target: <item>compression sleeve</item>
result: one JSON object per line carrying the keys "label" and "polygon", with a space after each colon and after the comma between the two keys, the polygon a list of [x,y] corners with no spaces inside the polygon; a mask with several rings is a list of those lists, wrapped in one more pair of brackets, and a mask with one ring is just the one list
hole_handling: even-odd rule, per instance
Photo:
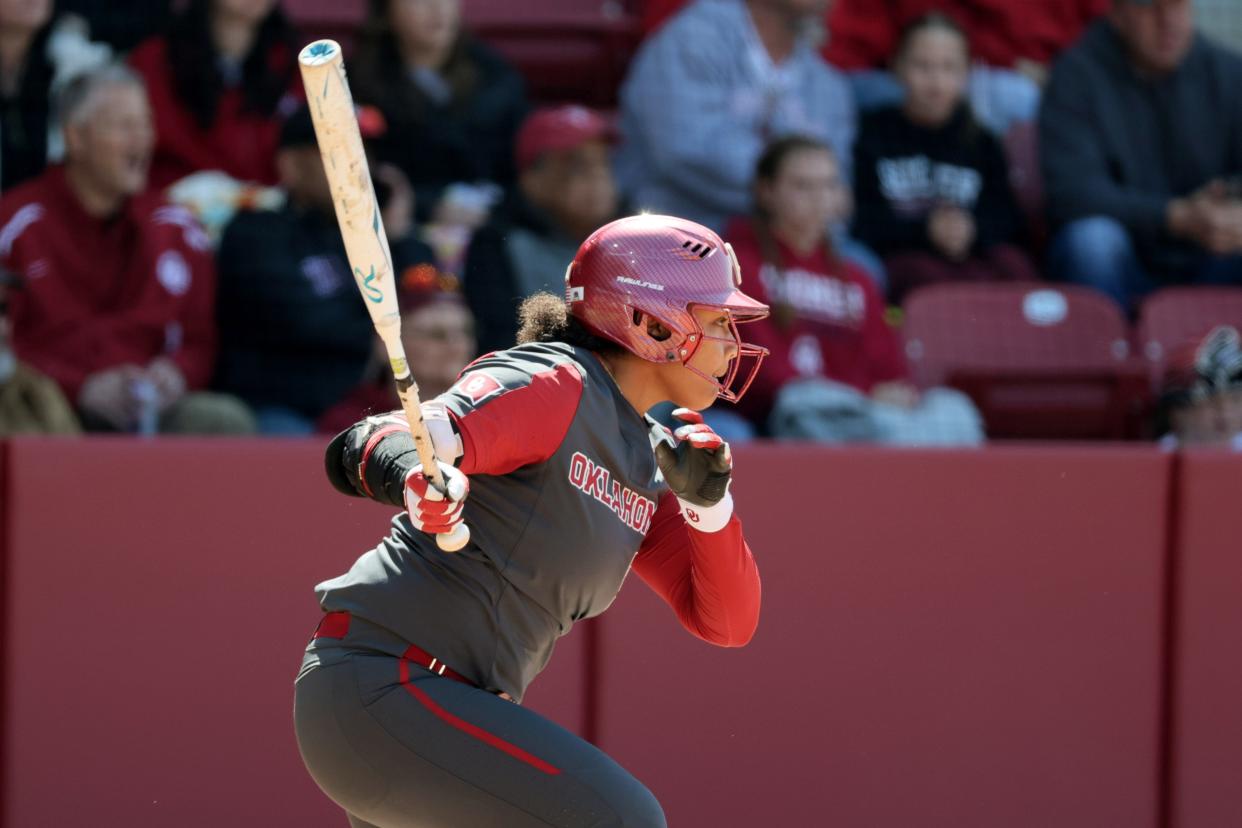
{"label": "compression sleeve", "polygon": [[661,496],[649,530],[633,563],[633,571],[672,607],[684,627],[699,638],[720,646],[733,647],[745,645],[753,635],[758,622],[761,599],[761,583],[753,556],[743,536],[741,523],[736,514],[717,532],[701,532],[687,525],[674,494],[666,490]]}

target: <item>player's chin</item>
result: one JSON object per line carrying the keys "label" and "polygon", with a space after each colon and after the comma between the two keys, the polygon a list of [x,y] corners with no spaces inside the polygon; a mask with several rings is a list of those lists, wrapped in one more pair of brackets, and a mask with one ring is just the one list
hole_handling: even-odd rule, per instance
{"label": "player's chin", "polygon": [[688,387],[684,388],[680,399],[674,400],[679,406],[699,411],[709,408],[717,400],[719,385],[715,382],[695,375],[693,384],[687,383]]}

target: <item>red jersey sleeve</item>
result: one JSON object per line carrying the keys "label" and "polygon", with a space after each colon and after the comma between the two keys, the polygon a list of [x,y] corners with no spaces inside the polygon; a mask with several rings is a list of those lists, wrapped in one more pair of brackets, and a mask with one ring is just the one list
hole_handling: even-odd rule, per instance
{"label": "red jersey sleeve", "polygon": [[749,642],[757,626],[761,600],[761,584],[753,556],[744,538],[740,521],[735,513],[724,528],[714,533],[699,532],[685,522],[675,496],[667,490],[661,496],[649,530],[633,563],[633,571],[673,609],[684,627],[699,638],[719,646],[738,647]]}
{"label": "red jersey sleeve", "polygon": [[485,357],[466,369],[452,388],[439,398],[449,410],[462,441],[462,459],[459,466],[467,474],[505,474],[523,466],[549,459],[559,448],[575,416],[582,393],[582,376],[574,365],[567,363],[546,366],[540,370],[526,371],[497,359]]}

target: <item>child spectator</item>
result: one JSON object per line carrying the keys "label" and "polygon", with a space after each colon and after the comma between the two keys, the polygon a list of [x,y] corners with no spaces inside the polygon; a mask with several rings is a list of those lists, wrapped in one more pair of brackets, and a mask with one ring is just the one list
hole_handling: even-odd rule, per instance
{"label": "child spectator", "polygon": [[620,204],[610,165],[609,151],[615,132],[600,114],[576,105],[541,109],[525,120],[516,140],[516,162],[519,173],[518,188],[502,212],[472,238],[466,261],[464,295],[479,325],[479,346],[484,353],[513,346],[516,340],[518,304],[536,292],[564,293],[564,273],[585,237],[620,214]]}
{"label": "child spectator", "polygon": [[1191,0],[1116,0],[1107,18],[1096,22],[1057,63],[1044,98],[1039,120],[1039,147],[1050,218],[1056,230],[1048,253],[1049,271],[1058,278],[1095,287],[1129,308],[1150,291],[1169,284],[1242,284],[1242,62],[1242,58],[1195,32]]}
{"label": "child spectator", "polygon": [[890,299],[898,304],[910,290],[921,285],[957,280],[1035,280],[1039,276],[1025,254],[1014,245],[1019,235],[1018,210],[1010,187],[1005,153],[996,139],[978,125],[964,96],[969,60],[968,44],[960,28],[947,16],[931,14],[911,22],[899,40],[895,69],[907,94],[901,106],[878,110],[865,116],[856,149],[856,235],[885,257]]}
{"label": "child spectator", "polygon": [[977,118],[996,134],[1004,134],[1013,124],[1033,121],[1050,65],[1058,54],[1077,39],[1084,28],[1095,18],[1107,11],[1112,0],[866,0],[836,0],[828,17],[830,34],[823,51],[827,60],[848,73],[863,110],[898,104],[905,92],[888,70],[902,27],[917,18],[935,11],[947,14],[965,28],[975,61],[969,73],[968,95]]}
{"label": "child spectator", "polygon": [[[420,400],[429,400],[448,390],[477,352],[472,315],[461,296],[457,280],[426,264],[405,270],[399,282],[399,304],[402,314],[402,340],[411,373],[419,387]],[[347,398],[324,414],[317,423],[319,432],[335,434],[348,428],[366,416],[400,408],[386,350],[381,340],[374,336],[373,355],[364,380]]]}
{"label": "child spectator", "polygon": [[175,16],[167,34],[146,40],[131,53],[130,63],[144,77],[155,118],[157,141],[150,176],[150,186],[161,189],[193,172],[217,169],[240,181],[276,184],[275,156],[281,120],[293,111],[303,94],[296,63],[299,40],[275,0],[190,0],[187,8]]}
{"label": "child spectator", "polygon": [[[373,327],[368,312],[357,291],[335,215],[331,191],[318,148],[310,112],[304,105],[283,124],[276,160],[287,203],[279,210],[241,210],[226,228],[218,253],[219,288],[217,315],[220,331],[220,348],[214,387],[243,398],[254,410],[262,433],[289,435],[313,433],[315,420],[359,383],[372,353]],[[384,219],[396,273],[431,259],[430,250],[410,235],[410,189],[398,171],[395,186],[377,188],[384,194]],[[361,118],[364,135],[380,128]]]}
{"label": "child spectator", "polygon": [[103,65],[111,57],[108,47],[88,41],[86,23],[77,17],[63,16],[53,21],[51,0],[0,0],[0,191],[4,191],[40,173],[49,161],[59,160],[63,151],[51,111],[51,102],[70,78]]}
{"label": "child spectator", "polygon": [[1218,326],[1202,338],[1186,345],[1172,354],[1165,375],[1157,415],[1157,430],[1161,435],[1161,446],[1171,449],[1187,446],[1223,446],[1242,451],[1242,347],[1238,330],[1230,326]]}
{"label": "child spectator", "polygon": [[821,0],[695,0],[648,38],[638,51],[620,93],[622,143],[616,168],[621,189],[634,208],[688,218],[720,231],[729,217],[749,210],[749,183],[756,162],[768,140],[787,134],[809,134],[829,142],[848,173],[856,123],[853,95],[846,80],[816,54],[814,33],[823,10]]}
{"label": "child spectator", "polygon": [[144,192],[154,139],[150,110],[140,77],[124,66],[113,65],[71,81],[60,101],[66,160],[0,198],[0,265],[20,275],[25,287],[9,296],[14,348],[18,356],[56,380],[90,430],[155,432],[238,433],[254,428],[248,410],[234,398],[197,392],[211,376],[216,337],[213,314],[215,279],[205,234],[185,211]]}
{"label": "child spectator", "polygon": [[981,439],[979,416],[961,394],[937,388],[922,395],[910,381],[899,337],[886,321],[884,301],[872,282],[853,265],[837,257],[826,229],[828,216],[843,184],[832,151],[820,141],[792,136],[772,143],[758,162],[754,180],[754,217],[734,221],[728,233],[750,293],[773,308],[770,317],[747,325],[748,340],[769,349],[770,355],[741,404],[740,412],[776,437],[812,438],[827,441],[868,441],[898,443],[975,443]]}
{"label": "child spectator", "polygon": [[9,341],[9,327],[7,310],[8,293],[18,282],[8,271],[0,271],[0,438],[23,434],[76,434],[81,430],[71,408],[54,381],[17,360]]}
{"label": "child spectator", "polygon": [[388,124],[388,132],[376,145],[377,158],[399,166],[414,186],[419,221],[473,230],[487,219],[490,192],[495,185],[507,190],[513,184],[513,141],[527,108],[523,81],[518,73],[494,51],[473,39],[461,26],[459,0],[372,0],[350,73],[352,89],[357,101],[379,107]]}

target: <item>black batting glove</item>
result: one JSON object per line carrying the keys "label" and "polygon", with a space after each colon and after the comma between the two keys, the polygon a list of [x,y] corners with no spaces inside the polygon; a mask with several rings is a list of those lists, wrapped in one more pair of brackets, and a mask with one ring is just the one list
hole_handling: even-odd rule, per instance
{"label": "black batting glove", "polygon": [[732,500],[728,492],[732,469],[731,454],[728,444],[705,423],[699,413],[689,409],[681,408],[673,411],[673,416],[686,424],[672,432],[676,447],[664,442],[658,443],[654,452],[667,485],[680,502],[683,514],[689,523],[703,531],[716,531],[727,523],[732,512]]}

